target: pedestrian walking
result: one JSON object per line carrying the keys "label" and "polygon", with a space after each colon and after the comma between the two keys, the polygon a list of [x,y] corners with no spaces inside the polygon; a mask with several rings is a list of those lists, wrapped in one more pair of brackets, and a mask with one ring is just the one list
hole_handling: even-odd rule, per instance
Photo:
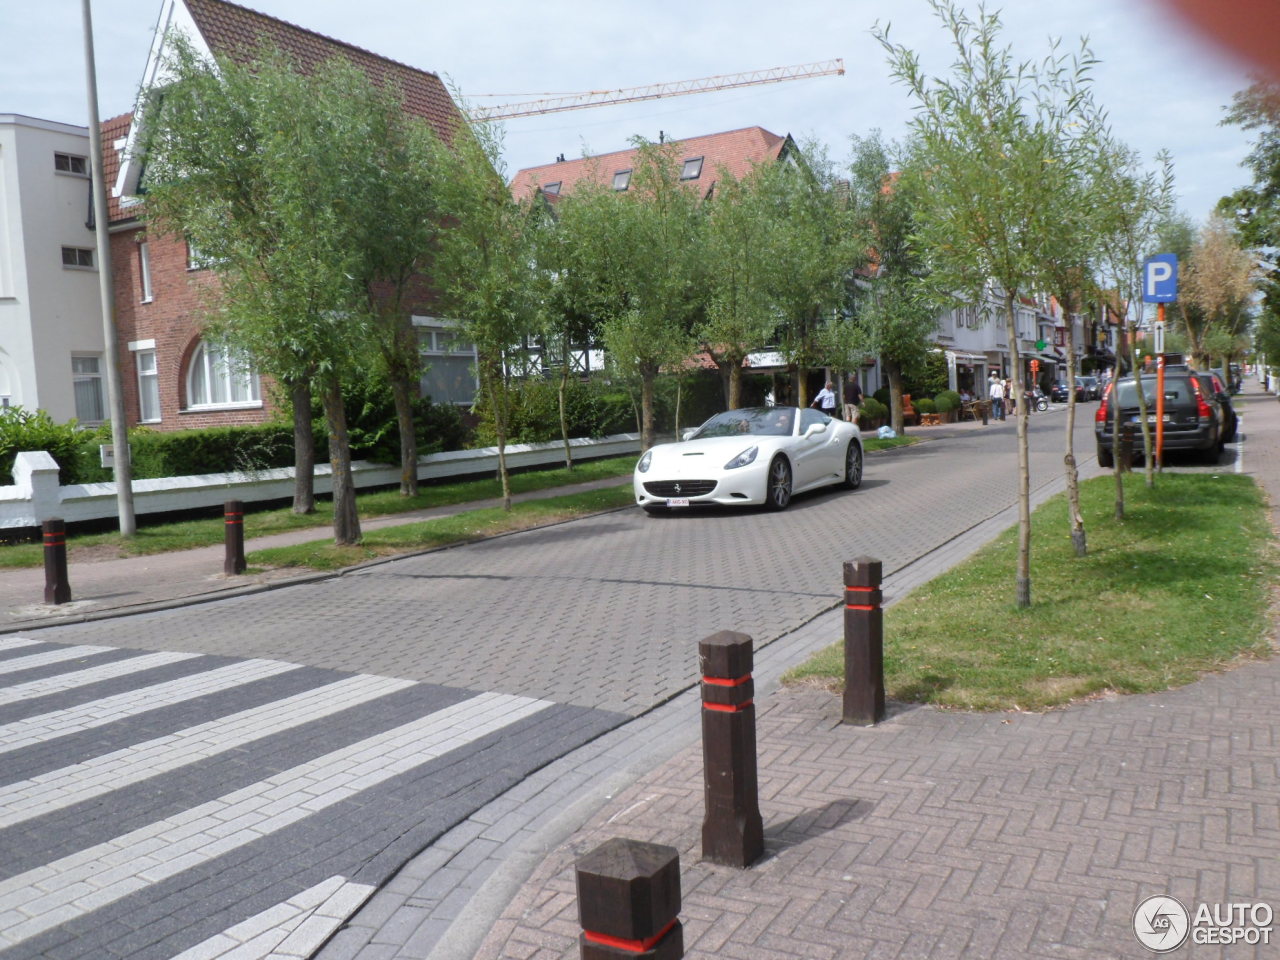
{"label": "pedestrian walking", "polygon": [[861,405],[864,396],[856,375],[850,379],[845,393],[844,414],[844,419],[850,422],[856,423],[858,419],[858,409]]}
{"label": "pedestrian walking", "polygon": [[832,417],[836,417],[836,397],[833,389],[834,383],[828,379],[825,384],[824,388],[817,394],[811,406],[820,410],[827,415]]}
{"label": "pedestrian walking", "polygon": [[993,373],[989,379],[988,395],[991,402],[993,419],[1005,420],[1005,411],[1004,406],[1005,392],[1002,380]]}

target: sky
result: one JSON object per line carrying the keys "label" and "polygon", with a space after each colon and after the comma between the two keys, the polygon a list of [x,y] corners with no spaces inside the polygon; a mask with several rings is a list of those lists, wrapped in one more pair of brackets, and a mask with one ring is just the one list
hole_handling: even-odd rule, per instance
{"label": "sky", "polygon": [[[843,57],[846,74],[505,121],[505,175],[556,159],[626,149],[632,136],[674,139],[758,125],[778,134],[817,140],[836,161],[849,154],[849,137],[878,129],[893,140],[906,134],[912,102],[891,77],[884,52],[870,33],[877,21],[890,27],[890,38],[917,51],[928,73],[945,73],[953,59],[947,36],[924,0],[873,3],[868,0],[702,0],[696,3],[655,0],[626,4],[586,0],[543,0],[539,2],[406,0],[247,0],[246,6],[441,76],[475,105],[700,78]],[[1108,111],[1115,134],[1149,160],[1163,147],[1172,153],[1179,208],[1201,222],[1221,196],[1250,179],[1240,163],[1249,149],[1245,131],[1219,125],[1233,94],[1249,84],[1246,66],[1181,26],[1161,0],[1008,0],[987,5],[1001,13],[1004,39],[1020,58],[1041,59],[1055,37],[1070,52],[1086,37],[1100,64],[1093,70],[1095,95]],[[0,111],[83,125],[87,122],[81,0],[0,0]],[[99,103],[103,119],[132,109],[162,0],[92,0]]]}

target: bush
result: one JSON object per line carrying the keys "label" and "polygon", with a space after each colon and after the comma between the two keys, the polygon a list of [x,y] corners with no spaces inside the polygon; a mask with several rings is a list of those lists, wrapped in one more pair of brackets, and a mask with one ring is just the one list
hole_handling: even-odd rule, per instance
{"label": "bush", "polygon": [[935,401],[926,397],[918,400],[913,400],[913,406],[918,414],[933,414],[937,412]]}
{"label": "bush", "polygon": [[[264,424],[252,426],[218,427],[169,432],[157,432],[145,427],[134,428],[129,435],[134,480],[237,471],[249,472],[293,465],[292,427],[284,424]],[[109,442],[110,434],[99,429],[81,449],[82,468],[80,482],[108,481],[113,479],[113,470],[100,466],[98,443]]]}
{"label": "bush", "polygon": [[943,390],[935,396],[934,401],[937,412],[942,413],[953,411],[961,408],[962,402],[959,393],[949,390]]}
{"label": "bush", "polygon": [[882,387],[872,393],[872,397],[887,410],[889,408],[891,399],[890,391],[888,387]]}
{"label": "bush", "polygon": [[0,411],[0,474],[10,478],[18,452],[47,451],[59,465],[59,483],[68,484],[80,482],[82,460],[80,449],[85,433],[74,419],[62,425],[57,423],[43,410],[29,411],[15,406]]}
{"label": "bush", "polygon": [[[352,459],[364,459],[380,463],[398,464],[400,459],[400,441],[393,396],[389,385],[384,378],[370,377],[344,388],[344,404],[348,420],[349,441]],[[449,404],[436,404],[426,397],[417,397],[412,406],[419,457],[432,453],[466,448],[471,439],[471,431],[464,425],[459,409]],[[325,446],[326,426],[316,407],[317,418],[313,426],[319,449]]]}
{"label": "bush", "polygon": [[859,409],[859,422],[866,422],[886,420],[889,414],[889,409],[887,405],[873,396],[865,397]]}

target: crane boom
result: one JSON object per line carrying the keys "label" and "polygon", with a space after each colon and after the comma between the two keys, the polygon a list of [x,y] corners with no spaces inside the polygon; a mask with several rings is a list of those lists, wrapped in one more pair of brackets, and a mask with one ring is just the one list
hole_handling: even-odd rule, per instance
{"label": "crane boom", "polygon": [[480,122],[528,116],[614,104],[642,101],[829,75],[845,74],[842,58],[837,59],[666,83],[659,83],[638,87],[583,92],[547,99],[476,108],[467,112],[470,120]]}

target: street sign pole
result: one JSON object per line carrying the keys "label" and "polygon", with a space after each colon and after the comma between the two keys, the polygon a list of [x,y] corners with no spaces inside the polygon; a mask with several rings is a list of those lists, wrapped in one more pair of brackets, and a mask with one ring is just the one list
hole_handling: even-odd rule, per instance
{"label": "street sign pole", "polygon": [[1165,322],[1165,302],[1157,303],[1156,339],[1155,346],[1157,357],[1157,371],[1156,384],[1157,388],[1156,411],[1156,433],[1155,450],[1157,470],[1162,472],[1163,466],[1164,418],[1165,394],[1164,387],[1165,373],[1164,332]]}

